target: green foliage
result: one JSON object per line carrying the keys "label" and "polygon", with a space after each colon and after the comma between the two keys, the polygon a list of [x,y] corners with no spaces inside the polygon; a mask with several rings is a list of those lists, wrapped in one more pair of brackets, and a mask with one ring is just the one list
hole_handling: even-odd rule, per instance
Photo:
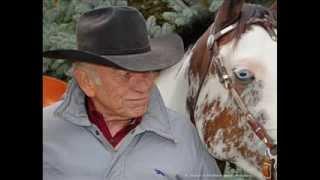
{"label": "green foliage", "polygon": [[154,1],[146,0],[128,0],[128,5],[137,8],[144,16],[146,20],[147,29],[150,37],[153,38],[153,37],[157,37],[161,35],[166,34],[170,32],[173,32],[175,28],[173,24],[168,23],[166,19],[163,17],[162,13],[166,11],[174,11],[170,6],[169,8],[168,3],[162,0],[152,0]]}
{"label": "green foliage", "polygon": [[146,24],[148,32],[148,33],[151,38],[160,36],[174,31],[175,27],[172,25],[166,22],[161,25],[156,24],[156,20],[155,16],[148,16],[150,17],[146,20]]}
{"label": "green foliage", "polygon": [[[207,2],[195,0],[156,0],[152,1],[142,0],[128,0],[128,5],[133,6],[140,10],[144,15],[147,22],[146,22],[149,34],[152,37],[156,37],[177,30],[177,27],[182,26],[189,23],[191,19],[195,16],[199,16],[202,12],[210,11],[210,9],[215,10],[220,5],[222,0],[210,0]],[[205,4],[211,5],[206,8]]]}
{"label": "green foliage", "polygon": [[209,11],[214,12],[219,8],[223,1],[224,0],[210,0]]}
{"label": "green foliage", "polygon": [[169,7],[167,3],[162,0],[128,0],[128,6],[131,6],[136,8],[144,15],[145,19],[148,19],[148,17],[153,16],[156,18],[156,24],[162,25],[162,24],[166,22],[166,21],[162,16],[162,12],[167,11],[173,11],[173,9]]}
{"label": "green foliage", "polygon": [[177,26],[180,26],[188,23],[190,19],[194,16],[198,15],[199,8],[198,3],[194,5],[189,6],[185,4],[186,3],[180,0],[163,0],[167,2],[172,9],[174,9],[174,11],[169,12],[165,12],[163,13],[163,17],[168,21]]}

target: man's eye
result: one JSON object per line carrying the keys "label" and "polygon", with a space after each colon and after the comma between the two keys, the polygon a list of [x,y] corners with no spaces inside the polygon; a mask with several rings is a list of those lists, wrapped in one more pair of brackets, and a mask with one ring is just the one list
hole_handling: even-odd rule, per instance
{"label": "man's eye", "polygon": [[124,71],[120,73],[120,76],[123,78],[129,79],[130,77],[130,72],[129,72]]}
{"label": "man's eye", "polygon": [[119,76],[123,79],[129,79],[131,75],[132,74],[128,71],[120,70],[118,72]]}
{"label": "man's eye", "polygon": [[124,71],[123,76],[129,76],[131,74],[129,72],[125,72]]}

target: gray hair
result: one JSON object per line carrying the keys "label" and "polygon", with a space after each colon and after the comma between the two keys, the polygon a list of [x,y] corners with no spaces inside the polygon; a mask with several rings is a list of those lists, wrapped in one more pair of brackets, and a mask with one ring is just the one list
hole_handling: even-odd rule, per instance
{"label": "gray hair", "polygon": [[90,63],[80,62],[74,62],[71,67],[69,71],[72,76],[74,76],[74,72],[76,69],[80,69],[86,72],[86,73],[89,77],[89,78],[93,80],[93,82],[97,85],[101,85],[101,79],[99,75],[97,73],[93,67]]}

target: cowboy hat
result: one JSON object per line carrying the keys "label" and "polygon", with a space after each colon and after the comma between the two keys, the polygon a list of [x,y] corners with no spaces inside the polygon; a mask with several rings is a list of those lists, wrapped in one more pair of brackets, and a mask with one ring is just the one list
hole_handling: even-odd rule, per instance
{"label": "cowboy hat", "polygon": [[151,39],[148,36],[147,30],[144,18],[140,12],[136,9],[131,7],[127,7],[111,6],[111,7],[96,9],[83,14],[78,21],[76,30],[77,42],[77,49],[61,49],[45,51],[43,54],[44,57],[56,59],[64,59],[111,66],[132,71],[150,71],[164,69],[177,63],[182,57],[184,52],[183,43],[180,37],[174,33]]}

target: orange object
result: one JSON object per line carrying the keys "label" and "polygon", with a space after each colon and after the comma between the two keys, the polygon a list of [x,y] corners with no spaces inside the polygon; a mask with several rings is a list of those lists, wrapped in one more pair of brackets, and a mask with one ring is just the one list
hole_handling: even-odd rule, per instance
{"label": "orange object", "polygon": [[43,107],[45,107],[60,100],[62,97],[67,88],[67,83],[63,81],[53,77],[43,75]]}

